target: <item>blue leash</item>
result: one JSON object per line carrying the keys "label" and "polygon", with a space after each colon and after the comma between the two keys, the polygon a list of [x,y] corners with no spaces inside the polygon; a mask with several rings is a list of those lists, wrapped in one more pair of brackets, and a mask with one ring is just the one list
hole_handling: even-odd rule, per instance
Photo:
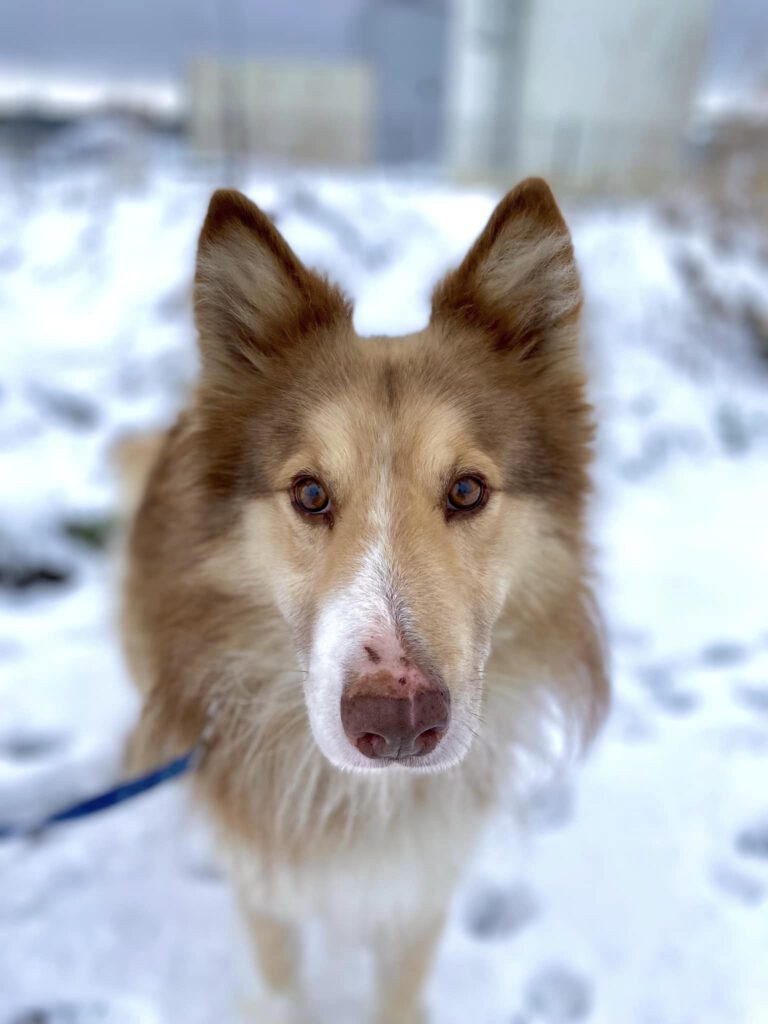
{"label": "blue leash", "polygon": [[16,839],[27,839],[36,838],[53,826],[97,814],[137,797],[166,782],[181,776],[197,767],[204,751],[204,744],[202,740],[190,751],[138,777],[118,784],[92,797],[79,801],[37,821],[25,825],[0,823],[0,841]]}

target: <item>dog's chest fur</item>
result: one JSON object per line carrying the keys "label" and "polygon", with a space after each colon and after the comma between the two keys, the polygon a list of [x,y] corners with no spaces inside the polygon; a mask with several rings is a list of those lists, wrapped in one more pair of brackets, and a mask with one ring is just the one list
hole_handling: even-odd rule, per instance
{"label": "dog's chest fur", "polygon": [[[302,707],[285,696],[296,692],[278,679],[271,698],[268,690],[262,698],[266,709],[272,701],[285,701],[281,715],[273,704],[262,729],[240,726],[225,708],[225,734],[218,749],[214,748],[200,787],[220,836],[222,852],[244,900],[279,917],[317,915],[355,934],[407,917],[430,904],[439,909],[447,899],[500,789],[504,758],[487,746],[479,743],[462,764],[447,772],[417,775],[395,767],[364,775],[345,773],[328,764],[315,745]],[[280,736],[279,746],[270,738]]]}
{"label": "dog's chest fur", "polygon": [[[339,821],[324,831],[321,826],[307,829],[303,858],[284,860],[242,837],[227,836],[224,854],[243,897],[263,911],[291,919],[316,916],[356,935],[410,918],[415,914],[441,908],[449,897],[480,829],[485,809],[481,801],[459,803],[448,791],[446,781],[425,785],[418,796],[408,791],[409,783],[382,786],[383,781],[356,779],[354,785],[361,788],[378,787],[388,795],[368,793],[349,800],[349,830]],[[396,813],[386,803],[399,799],[400,803]]]}

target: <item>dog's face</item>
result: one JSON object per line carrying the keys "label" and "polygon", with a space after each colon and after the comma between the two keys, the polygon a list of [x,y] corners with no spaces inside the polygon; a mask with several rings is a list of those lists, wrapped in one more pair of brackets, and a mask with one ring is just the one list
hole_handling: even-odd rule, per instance
{"label": "dog's face", "polygon": [[590,424],[578,366],[577,329],[581,295],[568,232],[546,185],[529,181],[505,198],[465,261],[435,289],[432,319],[423,332],[401,339],[361,339],[354,334],[348,305],[339,291],[302,266],[264,214],[238,193],[216,193],[201,234],[196,282],[196,310],[204,359],[199,405],[206,443],[206,485],[213,501],[228,507],[244,577],[259,602],[266,591],[288,624],[304,670],[306,703],[315,740],[328,759],[341,769],[366,770],[396,765],[413,770],[436,770],[459,762],[469,747],[483,707],[483,676],[494,626],[503,610],[512,608],[512,628],[522,634],[543,616],[572,615],[564,606],[578,600],[582,572],[581,525]]}

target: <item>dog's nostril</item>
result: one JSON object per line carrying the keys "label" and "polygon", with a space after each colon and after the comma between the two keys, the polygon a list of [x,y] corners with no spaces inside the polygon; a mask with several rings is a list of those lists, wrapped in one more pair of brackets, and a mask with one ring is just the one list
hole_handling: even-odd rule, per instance
{"label": "dog's nostril", "polygon": [[387,741],[383,736],[371,732],[363,734],[357,738],[356,743],[357,748],[366,756],[370,758],[385,757],[388,746]]}
{"label": "dog's nostril", "polygon": [[435,728],[430,728],[421,733],[418,740],[420,748],[418,756],[422,756],[433,751],[442,738],[443,733],[439,730]]}

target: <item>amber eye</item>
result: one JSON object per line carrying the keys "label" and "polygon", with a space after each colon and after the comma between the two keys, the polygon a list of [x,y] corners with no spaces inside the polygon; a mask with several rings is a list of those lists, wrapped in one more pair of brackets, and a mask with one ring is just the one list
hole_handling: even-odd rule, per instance
{"label": "amber eye", "polygon": [[302,477],[295,482],[292,489],[292,499],[296,507],[303,512],[316,515],[328,512],[330,508],[330,498],[323,484],[311,477]]}
{"label": "amber eye", "polygon": [[456,480],[452,485],[448,493],[447,500],[449,511],[470,511],[480,508],[486,497],[486,486],[482,480],[473,476],[465,476]]}

